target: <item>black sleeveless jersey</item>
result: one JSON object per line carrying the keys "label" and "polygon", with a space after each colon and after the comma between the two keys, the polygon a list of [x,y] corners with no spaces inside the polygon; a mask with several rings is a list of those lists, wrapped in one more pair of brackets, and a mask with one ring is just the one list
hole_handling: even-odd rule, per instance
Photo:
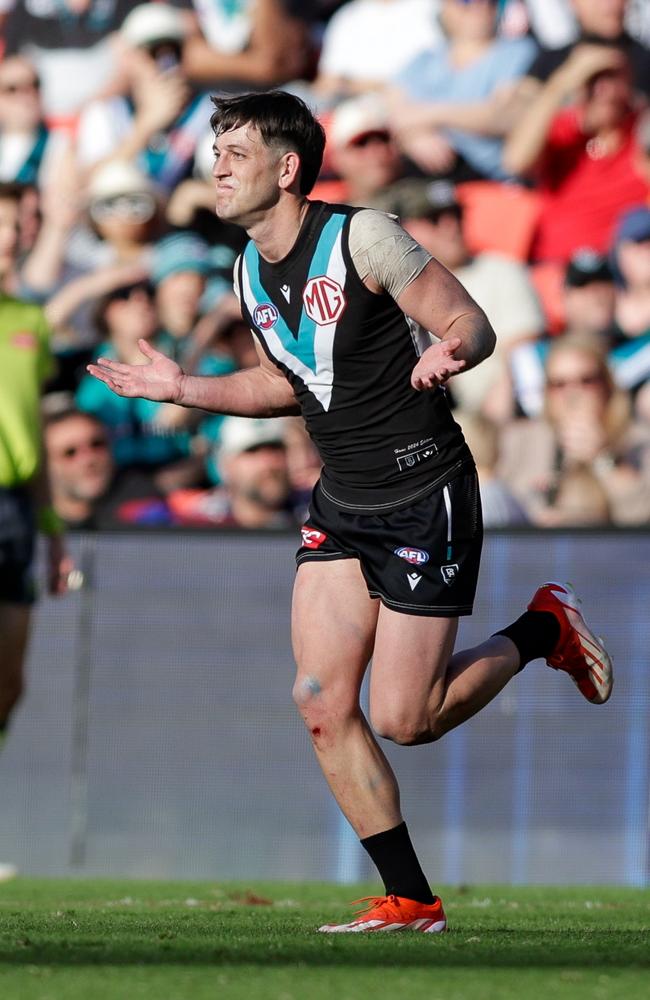
{"label": "black sleeveless jersey", "polygon": [[343,508],[363,512],[380,512],[406,505],[455,477],[473,461],[442,389],[419,392],[410,387],[411,372],[421,352],[415,325],[410,323],[388,293],[374,294],[363,284],[351,258],[348,242],[350,219],[357,209],[312,201],[294,247],[284,259],[272,264],[263,259],[250,241],[241,257],[237,277],[243,314],[270,360],[280,369],[292,385],[308,429],[324,463],[320,486],[328,497]]}

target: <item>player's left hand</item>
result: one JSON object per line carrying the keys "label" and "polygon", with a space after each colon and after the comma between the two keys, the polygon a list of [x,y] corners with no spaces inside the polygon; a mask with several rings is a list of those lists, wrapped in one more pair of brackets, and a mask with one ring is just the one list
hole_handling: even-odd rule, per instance
{"label": "player's left hand", "polygon": [[460,338],[451,338],[434,344],[423,353],[413,370],[411,377],[411,383],[414,389],[421,391],[432,389],[444,383],[452,376],[463,370],[466,364],[464,360],[455,358],[455,352],[460,347],[462,342]]}
{"label": "player's left hand", "polygon": [[47,537],[47,578],[48,594],[59,595],[66,593],[68,589],[68,579],[74,568],[73,560],[66,552],[63,539],[59,534]]}

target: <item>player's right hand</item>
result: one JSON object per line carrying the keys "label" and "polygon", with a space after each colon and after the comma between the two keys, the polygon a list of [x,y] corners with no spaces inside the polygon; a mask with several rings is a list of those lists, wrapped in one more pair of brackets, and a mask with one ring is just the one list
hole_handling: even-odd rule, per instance
{"label": "player's right hand", "polygon": [[149,361],[141,365],[124,364],[107,358],[99,357],[96,363],[87,365],[87,369],[90,374],[105,384],[116,394],[126,397],[139,397],[162,402],[180,403],[182,394],[183,372],[177,363],[152,347],[146,340],[140,339],[138,343],[141,352]]}

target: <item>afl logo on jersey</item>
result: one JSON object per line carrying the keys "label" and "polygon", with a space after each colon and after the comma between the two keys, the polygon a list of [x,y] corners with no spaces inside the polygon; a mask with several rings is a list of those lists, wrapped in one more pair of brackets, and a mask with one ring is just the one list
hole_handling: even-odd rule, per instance
{"label": "afl logo on jersey", "polygon": [[411,547],[402,547],[394,550],[394,554],[403,559],[410,564],[415,565],[422,565],[429,561],[429,555],[426,551]]}
{"label": "afl logo on jersey", "polygon": [[278,311],[272,303],[263,303],[256,306],[253,315],[254,324],[260,329],[264,331],[271,329],[276,323],[279,317]]}
{"label": "afl logo on jersey", "polygon": [[322,275],[310,279],[307,283],[303,292],[303,304],[308,317],[318,325],[325,325],[336,322],[345,310],[347,303],[343,289],[339,283],[327,276]]}

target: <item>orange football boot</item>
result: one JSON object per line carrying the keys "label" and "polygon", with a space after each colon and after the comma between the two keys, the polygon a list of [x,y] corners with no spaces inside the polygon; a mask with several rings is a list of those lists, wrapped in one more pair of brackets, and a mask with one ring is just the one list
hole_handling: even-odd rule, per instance
{"label": "orange football boot", "polygon": [[350,933],[384,931],[417,931],[425,933],[441,933],[447,931],[447,923],[441,900],[437,896],[432,904],[425,904],[395,895],[365,897],[354,902],[367,904],[351,922],[342,924],[327,924],[320,927],[319,931],[325,933]]}

